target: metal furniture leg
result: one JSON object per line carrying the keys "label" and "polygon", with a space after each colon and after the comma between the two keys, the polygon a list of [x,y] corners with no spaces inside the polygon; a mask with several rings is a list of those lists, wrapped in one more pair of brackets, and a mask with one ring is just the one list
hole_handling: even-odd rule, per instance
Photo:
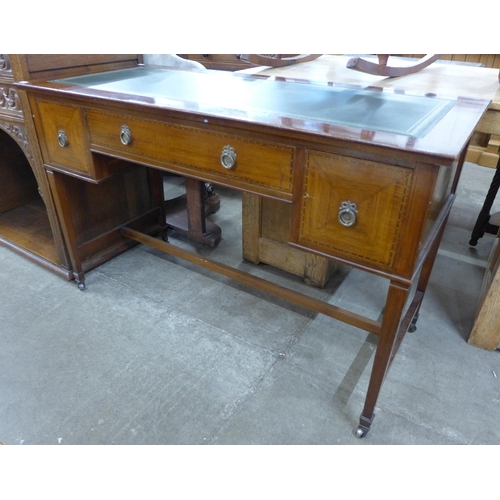
{"label": "metal furniture leg", "polygon": [[469,240],[469,245],[476,246],[478,241],[486,232],[492,234],[498,234],[499,226],[490,224],[489,221],[491,216],[490,211],[500,186],[500,158],[489,189],[482,208],[479,214],[472,232],[470,242]]}

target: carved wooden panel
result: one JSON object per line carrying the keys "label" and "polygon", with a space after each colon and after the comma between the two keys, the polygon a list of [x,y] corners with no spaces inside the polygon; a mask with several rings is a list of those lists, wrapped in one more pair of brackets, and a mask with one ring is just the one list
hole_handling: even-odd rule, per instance
{"label": "carved wooden panel", "polygon": [[4,54],[0,54],[0,76],[7,76],[12,77],[12,71],[8,55]]}
{"label": "carved wooden panel", "polygon": [[15,139],[20,146],[27,158],[31,161],[33,161],[33,157],[30,145],[27,136],[25,125],[22,123],[11,122],[6,120],[2,120],[0,115],[0,128],[6,132],[14,139]]}
{"label": "carved wooden panel", "polygon": [[0,114],[6,115],[17,116],[22,117],[22,111],[17,92],[14,88],[7,85],[0,84]]}

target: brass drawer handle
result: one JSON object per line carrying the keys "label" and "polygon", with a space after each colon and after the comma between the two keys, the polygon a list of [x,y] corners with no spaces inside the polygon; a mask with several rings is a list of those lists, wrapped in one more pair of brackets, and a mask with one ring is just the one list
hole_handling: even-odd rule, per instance
{"label": "brass drawer handle", "polygon": [[58,133],[58,144],[62,147],[67,147],[69,143],[68,138],[64,130],[59,130]]}
{"label": "brass drawer handle", "polygon": [[228,145],[223,147],[222,153],[220,159],[221,164],[224,168],[229,169],[233,168],[235,166],[237,157],[236,153],[234,148]]}
{"label": "brass drawer handle", "polygon": [[123,125],[121,126],[120,135],[120,140],[123,145],[130,145],[132,141],[132,134],[130,129],[127,125]]}
{"label": "brass drawer handle", "polygon": [[345,201],[340,204],[339,210],[338,219],[341,224],[346,227],[350,227],[354,225],[356,221],[357,214],[358,212],[356,204],[349,201]]}

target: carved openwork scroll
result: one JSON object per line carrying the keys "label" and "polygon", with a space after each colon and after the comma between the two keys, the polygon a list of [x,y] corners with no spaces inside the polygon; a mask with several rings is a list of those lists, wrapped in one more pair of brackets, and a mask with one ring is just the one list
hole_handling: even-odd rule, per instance
{"label": "carved openwork scroll", "polygon": [[13,88],[6,86],[0,85],[0,112],[11,114],[22,115],[22,111],[21,106],[19,102],[17,91]]}
{"label": "carved openwork scroll", "polygon": [[12,73],[12,71],[9,59],[7,55],[5,54],[0,54],[0,74],[4,72],[7,73]]}
{"label": "carved openwork scroll", "polygon": [[403,76],[409,74],[415,73],[428,66],[438,59],[442,54],[433,54],[427,55],[421,59],[414,65],[402,66],[388,66],[387,63],[390,56],[386,54],[384,55],[377,55],[378,59],[378,64],[359,57],[351,58],[347,63],[346,67],[358,71],[370,74],[382,76],[393,77]]}
{"label": "carved openwork scroll", "polygon": [[28,139],[27,138],[26,130],[24,124],[12,123],[0,119],[0,128],[9,134],[19,144],[23,151],[26,157],[31,161],[33,161],[33,157]]}
{"label": "carved openwork scroll", "polygon": [[289,56],[288,55],[272,54],[240,54],[239,58],[244,61],[261,66],[280,67],[314,60],[323,54],[301,54]]}

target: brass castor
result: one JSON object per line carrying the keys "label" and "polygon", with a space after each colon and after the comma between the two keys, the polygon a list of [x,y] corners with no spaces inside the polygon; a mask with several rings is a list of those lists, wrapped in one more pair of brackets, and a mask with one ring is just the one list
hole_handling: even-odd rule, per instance
{"label": "brass castor", "polygon": [[368,431],[364,429],[361,426],[357,428],[356,433],[356,437],[360,439],[366,436],[366,435]]}

